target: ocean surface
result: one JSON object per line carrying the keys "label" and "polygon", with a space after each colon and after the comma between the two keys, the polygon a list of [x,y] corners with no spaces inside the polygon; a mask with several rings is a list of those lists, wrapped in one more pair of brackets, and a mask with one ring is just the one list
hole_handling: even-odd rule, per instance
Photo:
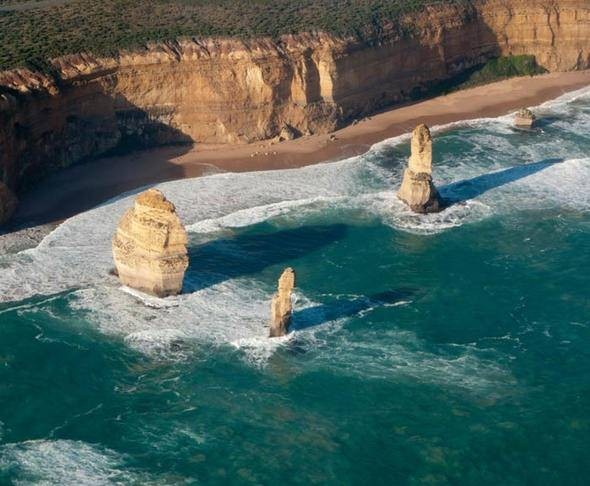
{"label": "ocean surface", "polygon": [[[534,131],[513,129],[510,116],[434,127],[435,183],[452,205],[439,215],[413,215],[394,197],[409,153],[409,136],[383,141],[364,155],[338,162],[282,171],[216,175],[158,185],[175,204],[190,233],[190,263],[182,296],[164,299],[151,298],[121,287],[113,275],[110,241],[122,213],[133,203],[131,193],[65,221],[35,249],[0,256],[0,484],[30,485],[241,485],[394,485],[413,484],[540,485],[590,484],[590,90],[572,93],[536,108],[541,120]],[[268,340],[269,303],[281,271],[289,265],[298,272],[293,331],[284,338]]]}

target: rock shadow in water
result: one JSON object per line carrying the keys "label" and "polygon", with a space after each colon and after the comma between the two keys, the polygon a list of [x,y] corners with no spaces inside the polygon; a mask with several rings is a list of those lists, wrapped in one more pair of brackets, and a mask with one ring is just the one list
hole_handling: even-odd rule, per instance
{"label": "rock shadow in water", "polygon": [[343,238],[346,234],[346,226],[342,224],[334,225],[308,226],[269,233],[245,233],[232,238],[221,239],[209,242],[195,248],[189,248],[189,267],[185,276],[184,292],[189,293],[209,287],[227,280],[247,275],[255,274],[268,267],[284,262],[295,260]]}
{"label": "rock shadow in water", "polygon": [[400,288],[375,294],[371,296],[363,296],[351,299],[339,299],[334,302],[322,304],[297,311],[293,313],[293,324],[290,330],[301,330],[317,326],[325,323],[343,318],[355,316],[364,311],[381,306],[391,306],[407,300],[416,295],[417,290],[410,288]]}
{"label": "rock shadow in water", "polygon": [[527,177],[539,172],[558,163],[564,162],[564,159],[558,158],[553,158],[534,163],[512,167],[507,169],[448,184],[439,188],[439,192],[445,201],[446,206],[464,202],[482,195],[488,191]]}

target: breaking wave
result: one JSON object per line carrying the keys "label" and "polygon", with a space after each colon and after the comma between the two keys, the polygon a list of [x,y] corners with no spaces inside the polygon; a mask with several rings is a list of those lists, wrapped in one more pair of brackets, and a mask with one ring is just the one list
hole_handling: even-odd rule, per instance
{"label": "breaking wave", "polygon": [[[452,204],[439,214],[415,215],[394,197],[408,153],[407,135],[376,144],[367,154],[342,161],[295,169],[252,173],[218,174],[200,178],[163,183],[158,186],[176,206],[194,246],[260,223],[269,223],[277,228],[298,227],[316,223],[340,221],[350,224],[379,221],[397,230],[422,234],[435,234],[495,216],[517,217],[521,211],[552,208],[582,211],[590,210],[590,159],[580,156],[590,144],[583,127],[590,115],[570,104],[588,95],[585,91],[540,107],[552,123],[540,128],[576,134],[576,141],[561,136],[543,137],[540,132],[522,133],[511,128],[510,117],[474,120],[437,128],[435,181],[443,197]],[[120,335],[130,347],[152,355],[177,358],[192,353],[190,341],[239,348],[248,361],[258,365],[266,363],[278,348],[304,342],[306,350],[321,350],[321,333],[307,329],[297,330],[297,336],[268,342],[266,326],[270,296],[274,289],[252,275],[235,277],[220,267],[218,274],[187,274],[188,293],[169,299],[154,299],[128,289],[121,289],[115,278],[108,276],[112,263],[110,240],[121,215],[132,204],[133,194],[128,194],[65,221],[33,249],[0,258],[0,302],[19,301],[39,294],[50,295],[69,290],[71,310],[88,314],[90,321],[105,333]],[[386,359],[364,362],[365,369],[402,370],[410,355],[425,357],[421,363],[414,362],[411,369],[435,376],[434,367],[466,376],[481,364],[468,349],[463,356],[442,363],[420,351],[409,354],[394,346]],[[303,294],[297,307],[303,310],[318,306]],[[333,326],[341,326],[346,319],[325,319]],[[363,344],[342,343],[344,357],[347,345],[362,349]]]}
{"label": "breaking wave", "polygon": [[114,451],[79,441],[61,440],[36,440],[0,446],[0,468],[6,474],[10,474],[11,484],[20,485],[32,485],[95,486],[109,486],[119,484],[151,484],[148,479],[136,473],[130,472],[125,469],[124,459]]}

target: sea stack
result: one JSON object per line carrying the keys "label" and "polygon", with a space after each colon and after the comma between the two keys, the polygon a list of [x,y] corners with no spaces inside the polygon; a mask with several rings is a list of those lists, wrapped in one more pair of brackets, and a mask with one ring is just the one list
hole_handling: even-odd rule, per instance
{"label": "sea stack", "polygon": [[160,297],[164,297],[180,293],[185,272],[188,266],[187,245],[187,233],[178,216],[175,207],[159,190],[149,189],[137,197],[132,208],[125,213],[120,221],[112,243],[113,255],[119,278],[124,285]]}
{"label": "sea stack", "polygon": [[515,117],[514,122],[515,126],[522,128],[532,128],[536,120],[536,117],[532,111],[528,109],[523,108],[518,111]]}
{"label": "sea stack", "polygon": [[295,271],[291,268],[286,268],[283,272],[278,281],[278,291],[273,297],[271,307],[270,337],[278,337],[286,335],[291,322],[292,312],[292,291],[295,285]]}
{"label": "sea stack", "polygon": [[2,182],[0,180],[0,226],[7,222],[11,217],[15,210],[17,206],[17,199],[13,192]]}
{"label": "sea stack", "polygon": [[414,212],[421,213],[439,212],[442,208],[442,202],[438,193],[432,182],[432,139],[429,128],[425,125],[421,124],[413,131],[411,145],[411,154],[408,165],[404,173],[402,184],[398,193],[398,197],[408,205]]}

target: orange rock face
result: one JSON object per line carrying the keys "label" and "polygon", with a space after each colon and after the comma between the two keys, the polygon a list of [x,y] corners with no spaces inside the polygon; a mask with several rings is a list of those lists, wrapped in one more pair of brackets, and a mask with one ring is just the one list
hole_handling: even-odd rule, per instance
{"label": "orange rock face", "polygon": [[278,282],[278,291],[273,297],[271,305],[270,337],[278,337],[286,335],[291,322],[292,312],[292,291],[295,285],[295,272],[291,267],[284,270]]}
{"label": "orange rock face", "polygon": [[527,109],[522,109],[517,112],[515,117],[514,122],[517,127],[526,128],[532,128],[536,120],[536,118],[533,112]]}
{"label": "orange rock face", "polygon": [[155,189],[151,189],[137,196],[133,207],[126,212],[120,222],[112,242],[113,255],[120,281],[127,286],[160,297],[164,297],[180,293],[185,273],[188,266],[187,245],[187,234],[176,212],[174,205],[166,199],[162,193]]}
{"label": "orange rock face", "polygon": [[99,58],[83,53],[54,60],[56,80],[23,69],[0,73],[0,170],[11,187],[19,187],[52,167],[62,167],[105,152],[123,143],[144,146],[191,140],[200,143],[250,142],[277,137],[286,125],[301,133],[327,133],[347,122],[395,103],[405,101],[436,83],[451,78],[497,55],[532,54],[549,71],[590,68],[590,3],[584,0],[482,0],[475,2],[444,3],[428,7],[403,19],[404,31],[413,33],[402,37],[396,29],[385,29],[379,39],[368,42],[322,34],[284,36],[277,40],[197,39],[154,44],[139,52],[123,52],[114,58]]}
{"label": "orange rock face", "polygon": [[398,193],[398,197],[408,205],[414,212],[421,213],[428,213],[440,211],[442,208],[442,203],[439,195],[432,181],[432,140],[429,128],[425,124],[421,124],[414,130],[411,143],[411,156],[407,167],[404,173],[402,184]]}

